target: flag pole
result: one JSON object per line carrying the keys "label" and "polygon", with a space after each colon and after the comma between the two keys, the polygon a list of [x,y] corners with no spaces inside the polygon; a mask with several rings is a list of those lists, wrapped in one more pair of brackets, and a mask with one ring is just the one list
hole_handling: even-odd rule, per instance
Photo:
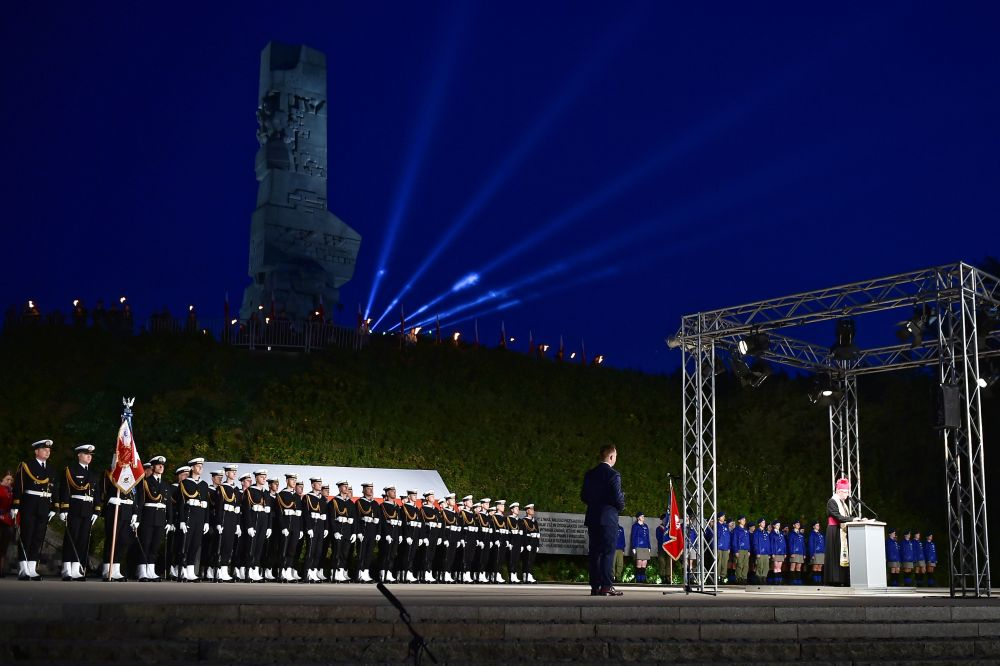
{"label": "flag pole", "polygon": [[115,505],[114,519],[112,533],[112,539],[108,567],[109,565],[107,576],[104,581],[111,581],[113,569],[115,550],[118,523],[117,523],[120,505],[121,492],[116,483],[117,495],[117,499]]}

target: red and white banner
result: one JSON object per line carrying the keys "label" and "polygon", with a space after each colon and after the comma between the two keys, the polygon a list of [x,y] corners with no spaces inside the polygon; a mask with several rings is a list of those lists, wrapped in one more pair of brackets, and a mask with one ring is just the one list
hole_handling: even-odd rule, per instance
{"label": "red and white banner", "polygon": [[670,491],[671,495],[670,500],[670,506],[668,514],[669,526],[668,532],[662,546],[664,551],[675,561],[681,557],[684,549],[684,532],[673,486],[671,485]]}
{"label": "red and white banner", "polygon": [[143,477],[143,465],[134,440],[129,419],[124,419],[119,429],[114,456],[111,467],[111,476],[113,481],[122,493],[128,493]]}

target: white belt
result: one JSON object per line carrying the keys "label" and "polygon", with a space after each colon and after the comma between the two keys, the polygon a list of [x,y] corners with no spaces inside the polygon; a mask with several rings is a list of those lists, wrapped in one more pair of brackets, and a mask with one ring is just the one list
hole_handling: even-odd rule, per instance
{"label": "white belt", "polygon": [[438,522],[431,522],[427,524],[431,527],[439,529],[442,527],[442,523]]}
{"label": "white belt", "polygon": [[361,517],[364,522],[376,523],[376,525],[379,521],[379,518],[370,516]]}
{"label": "white belt", "polygon": [[302,516],[302,510],[295,510],[295,511],[294,515],[300,517]]}
{"label": "white belt", "polygon": [[471,532],[477,532],[479,528],[474,526],[466,526],[465,530],[466,529],[469,530]]}
{"label": "white belt", "polygon": [[397,526],[401,526],[403,521],[398,519],[388,519],[387,522],[392,525]]}
{"label": "white belt", "polygon": [[188,499],[187,502],[189,505],[202,508],[208,508],[208,502],[206,501],[195,499]]}
{"label": "white belt", "polygon": [[27,490],[26,493],[27,494],[33,495],[44,498],[48,498],[51,497],[51,493],[49,492],[31,490]]}
{"label": "white belt", "polygon": [[503,528],[501,528],[497,531],[501,534],[509,534],[510,532],[511,531]]}
{"label": "white belt", "polygon": [[86,495],[71,495],[69,499],[74,499],[87,502],[93,502],[94,498],[90,496]]}
{"label": "white belt", "polygon": [[264,508],[263,506],[263,511],[266,513],[270,513],[272,508],[271,506],[265,506]]}
{"label": "white belt", "polygon": [[252,511],[257,512],[267,511],[270,508],[268,507],[256,504],[252,504]]}
{"label": "white belt", "polygon": [[311,512],[310,515],[313,520],[320,520],[325,519],[325,515],[320,513],[315,512]]}
{"label": "white belt", "polygon": [[411,527],[419,527],[423,524],[419,521],[408,521],[407,524]]}
{"label": "white belt", "polygon": [[235,506],[230,504],[223,504],[223,510],[229,512],[233,512],[238,513],[238,507]]}
{"label": "white belt", "polygon": [[166,509],[166,505],[163,503],[146,503],[143,508],[165,509]]}
{"label": "white belt", "polygon": [[492,529],[487,527],[483,527],[482,530],[485,533],[492,533],[493,530]]}
{"label": "white belt", "polygon": [[461,529],[461,527],[457,526],[447,526],[447,530],[448,529],[452,531],[460,531]]}
{"label": "white belt", "polygon": [[133,501],[129,499],[122,499],[117,497],[113,497],[108,499],[108,504],[131,505],[133,504]]}
{"label": "white belt", "polygon": [[282,513],[286,516],[293,516],[300,515],[301,512],[293,509],[284,509]]}
{"label": "white belt", "polygon": [[337,518],[336,516],[336,521],[342,523],[349,523],[349,519],[346,517],[342,516],[338,516]]}
{"label": "white belt", "polygon": [[538,539],[541,535],[537,532],[533,532],[526,535],[530,538]]}

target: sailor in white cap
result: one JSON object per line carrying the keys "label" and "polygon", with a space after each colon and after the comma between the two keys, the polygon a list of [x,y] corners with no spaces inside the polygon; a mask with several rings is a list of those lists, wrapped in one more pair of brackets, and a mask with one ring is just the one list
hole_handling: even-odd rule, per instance
{"label": "sailor in white cap", "polygon": [[509,532],[507,543],[507,564],[510,583],[520,583],[518,572],[520,569],[521,559],[521,555],[523,551],[523,533],[521,523],[521,518],[519,514],[520,508],[520,503],[515,501],[509,504],[509,514],[506,519]]}
{"label": "sailor in white cap", "polygon": [[362,482],[362,495],[357,501],[355,507],[356,515],[355,528],[358,544],[358,569],[355,580],[364,583],[373,582],[370,572],[371,561],[375,546],[376,538],[380,533],[380,513],[378,504],[373,497],[373,482]]}
{"label": "sailor in white cap", "polygon": [[139,524],[139,515],[137,503],[138,487],[134,486],[127,492],[121,492],[110,471],[102,476],[102,495],[105,499],[103,509],[105,536],[102,571],[103,579],[115,582],[125,582],[128,578],[121,572],[127,553],[130,565],[135,565],[135,553],[130,549],[135,548],[135,539]]}
{"label": "sailor in white cap", "polygon": [[190,475],[180,483],[180,510],[179,539],[181,540],[184,553],[183,567],[180,578],[184,582],[196,582],[200,580],[195,570],[200,558],[203,542],[203,536],[209,532],[208,514],[209,500],[209,487],[207,482],[200,477],[205,459],[198,457],[187,461],[191,468]]}
{"label": "sailor in white cap", "polygon": [[296,582],[302,579],[296,568],[297,562],[298,546],[303,535],[302,526],[302,498],[296,491],[298,476],[294,473],[285,473],[286,487],[276,495],[278,524],[280,528],[280,534],[281,574],[278,578],[283,582]]}
{"label": "sailor in white cap", "polygon": [[473,507],[473,495],[465,495],[461,500],[462,503],[458,513],[458,522],[462,529],[460,534],[459,549],[457,557],[457,566],[459,567],[460,581],[466,583],[473,583],[472,563],[479,537],[479,529],[475,511]]}
{"label": "sailor in white cap", "polygon": [[322,479],[318,477],[310,478],[311,488],[310,492],[302,494],[303,530],[308,540],[305,555],[306,581],[310,583],[323,583],[322,564],[322,558],[325,548],[325,539],[328,534],[327,528],[326,499],[321,493],[322,487]]}
{"label": "sailor in white cap", "polygon": [[[166,459],[163,455],[156,455],[149,460],[150,472],[138,485],[136,498],[139,505],[138,556],[138,578],[140,582],[161,580],[155,569],[157,555],[162,537],[173,522],[173,504],[170,499],[170,486],[163,477]],[[168,561],[170,552],[168,548],[167,553]]]}
{"label": "sailor in white cap", "polygon": [[418,582],[418,578],[414,575],[413,568],[417,549],[420,541],[423,524],[420,517],[420,508],[416,503],[418,491],[414,489],[408,489],[406,498],[401,507],[402,531],[400,549],[398,556],[397,568],[400,582]]}
{"label": "sailor in white cap", "polygon": [[383,500],[379,508],[381,530],[375,540],[379,542],[378,564],[381,582],[395,582],[394,570],[396,563],[396,557],[402,534],[402,519],[401,510],[398,504],[397,493],[395,486],[385,486],[383,490]]}
{"label": "sailor in white cap", "polygon": [[418,553],[416,575],[421,576],[424,583],[436,583],[433,573],[438,551],[443,541],[443,532],[440,514],[435,502],[435,492],[431,490],[424,493],[420,513],[423,524],[421,535],[422,548]]}
{"label": "sailor in white cap", "polygon": [[507,582],[503,577],[501,569],[502,564],[506,562],[507,556],[510,546],[510,534],[504,512],[506,505],[506,499],[499,499],[495,501],[491,518],[494,538],[490,554],[490,567],[489,571],[491,583],[503,583]]}
{"label": "sailor in white cap", "polygon": [[475,582],[489,583],[489,561],[490,552],[493,546],[493,532],[492,521],[488,511],[492,498],[485,497],[480,499],[475,508],[479,533],[479,538],[476,544],[474,567],[476,574],[474,578]]}
{"label": "sailor in white cap", "polygon": [[211,513],[214,530],[212,542],[216,550],[211,554],[216,564],[215,580],[219,582],[231,582],[235,579],[229,573],[235,551],[236,540],[242,534],[241,515],[242,490],[234,486],[238,469],[238,465],[231,464],[223,466],[225,481],[217,485],[213,500],[214,509]]}
{"label": "sailor in white cap", "polygon": [[524,551],[523,564],[524,583],[537,583],[532,574],[535,558],[540,542],[540,534],[535,516],[535,508],[533,503],[524,505],[525,515],[521,520],[525,543]]}
{"label": "sailor in white cap", "polygon": [[260,569],[262,557],[265,550],[266,540],[265,533],[269,532],[270,516],[269,498],[266,485],[267,469],[259,469],[253,472],[253,483],[248,485],[243,493],[241,505],[243,530],[242,548],[243,556],[241,564],[246,567],[246,579],[253,583],[263,582],[264,578]]}
{"label": "sailor in white cap", "polygon": [[452,583],[457,582],[451,573],[455,570],[455,558],[458,551],[461,530],[455,508],[455,493],[451,492],[444,495],[439,511],[442,527],[442,542],[439,555],[440,565],[436,573],[437,582]]}
{"label": "sailor in white cap", "polygon": [[98,474],[90,468],[95,447],[90,444],[82,444],[74,448],[77,461],[68,465],[61,476],[56,507],[59,512],[59,518],[66,526],[64,534],[62,553],[62,577],[64,581],[81,580],[85,578],[86,556],[89,552],[91,528],[101,508],[100,486]]}
{"label": "sailor in white cap", "polygon": [[20,512],[20,557],[19,580],[41,580],[41,576],[37,571],[37,561],[44,540],[48,522],[54,515],[52,496],[56,471],[47,467],[53,443],[49,438],[32,443],[34,457],[20,464],[15,473],[11,518],[15,520]]}
{"label": "sailor in white cap", "polygon": [[347,570],[351,545],[357,540],[354,531],[354,524],[356,516],[355,506],[348,489],[349,485],[348,481],[344,480],[337,483],[339,493],[333,497],[328,506],[328,520],[330,532],[332,537],[331,547],[331,567],[334,577],[334,582],[350,582],[350,577]]}

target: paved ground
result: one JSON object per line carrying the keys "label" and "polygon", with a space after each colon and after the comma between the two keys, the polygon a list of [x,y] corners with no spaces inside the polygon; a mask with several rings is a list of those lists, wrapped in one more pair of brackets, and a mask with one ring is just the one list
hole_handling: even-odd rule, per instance
{"label": "paved ground", "polygon": [[[530,586],[518,585],[392,585],[388,587],[406,606],[556,606],[569,607],[592,606],[674,606],[697,605],[735,606],[845,606],[1000,605],[998,596],[980,599],[951,599],[947,589],[926,589],[882,595],[850,595],[836,588],[784,588],[778,593],[762,593],[730,588],[722,590],[719,595],[685,594],[682,589],[661,587],[621,587],[625,594],[622,598],[590,597],[588,586],[539,584]],[[52,579],[34,583],[7,578],[0,580],[0,616],[9,616],[20,606],[27,604],[148,604],[170,605],[191,604],[286,604],[380,606],[388,603],[373,585],[321,585],[178,583],[108,583],[97,580],[75,583]]]}

